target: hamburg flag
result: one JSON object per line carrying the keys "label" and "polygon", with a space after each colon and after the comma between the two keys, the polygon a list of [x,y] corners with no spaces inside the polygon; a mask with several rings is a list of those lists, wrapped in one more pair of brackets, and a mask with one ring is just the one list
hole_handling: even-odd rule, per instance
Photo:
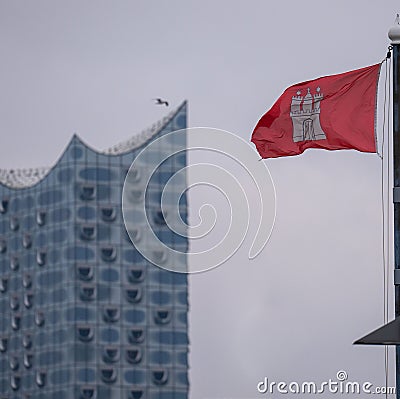
{"label": "hamburg flag", "polygon": [[253,132],[251,141],[255,144],[258,151],[262,158],[272,158],[302,154],[308,148],[320,148],[328,150],[353,149],[363,152],[376,152],[375,121],[378,79],[381,64],[376,64],[368,67],[340,74],[328,76],[296,84],[286,89],[268,112],[260,119]]}

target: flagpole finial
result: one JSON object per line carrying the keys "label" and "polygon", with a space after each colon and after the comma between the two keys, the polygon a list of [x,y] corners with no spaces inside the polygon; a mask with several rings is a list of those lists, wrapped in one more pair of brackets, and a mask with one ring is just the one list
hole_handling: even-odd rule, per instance
{"label": "flagpole finial", "polygon": [[397,15],[394,24],[389,30],[388,34],[390,41],[391,39],[391,44],[400,44],[400,18],[398,13]]}

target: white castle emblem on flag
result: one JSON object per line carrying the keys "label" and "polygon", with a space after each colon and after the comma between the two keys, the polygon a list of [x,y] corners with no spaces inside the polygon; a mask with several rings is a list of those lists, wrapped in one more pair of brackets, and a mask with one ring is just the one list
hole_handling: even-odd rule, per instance
{"label": "white castle emblem on flag", "polygon": [[320,103],[323,98],[323,94],[319,92],[321,87],[317,87],[316,94],[312,95],[309,88],[307,90],[307,94],[303,97],[301,95],[301,91],[297,91],[296,96],[292,97],[290,117],[291,116],[293,124],[293,141],[298,142],[312,140],[319,140],[326,139],[326,136],[321,127],[319,118],[320,114]]}

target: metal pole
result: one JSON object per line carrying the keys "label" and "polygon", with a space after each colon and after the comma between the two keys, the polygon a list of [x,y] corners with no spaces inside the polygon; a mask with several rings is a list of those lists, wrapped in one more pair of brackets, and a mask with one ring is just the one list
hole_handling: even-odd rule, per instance
{"label": "metal pole", "polygon": [[[400,283],[399,279],[400,269],[400,131],[399,127],[400,105],[400,22],[398,14],[394,25],[389,31],[389,36],[393,49],[393,171],[394,187],[393,191],[394,211],[394,255],[395,269],[394,273],[395,293],[395,317],[400,317]],[[396,398],[400,399],[400,345],[396,345]]]}

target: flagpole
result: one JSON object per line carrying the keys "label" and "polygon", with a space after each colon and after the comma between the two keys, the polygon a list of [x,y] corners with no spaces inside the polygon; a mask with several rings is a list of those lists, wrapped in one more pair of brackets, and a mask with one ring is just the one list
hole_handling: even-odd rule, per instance
{"label": "flagpole", "polygon": [[[398,14],[394,25],[390,30],[388,34],[393,48],[393,133],[393,181],[394,185],[393,189],[394,215],[394,262],[395,268],[394,273],[395,295],[395,317],[400,317],[400,128],[399,124],[400,120],[400,22]],[[396,398],[400,399],[400,345],[396,345]]]}

